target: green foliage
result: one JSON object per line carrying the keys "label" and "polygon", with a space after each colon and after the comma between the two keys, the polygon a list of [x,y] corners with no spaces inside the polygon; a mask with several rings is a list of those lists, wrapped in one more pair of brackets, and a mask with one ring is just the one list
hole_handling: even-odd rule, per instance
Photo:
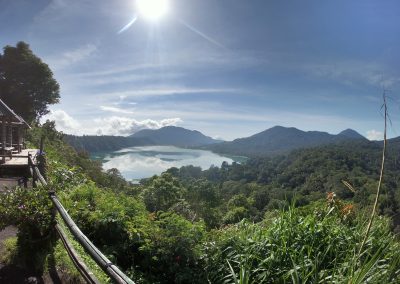
{"label": "green foliage", "polygon": [[43,268],[43,264],[47,254],[51,249],[55,235],[52,226],[52,216],[51,212],[52,208],[50,199],[48,197],[47,188],[39,187],[34,190],[16,187],[17,188],[3,192],[0,197],[1,228],[11,224],[17,225],[18,231],[18,240],[17,244],[18,250],[17,254],[19,262],[40,272]]}
{"label": "green foliage", "polygon": [[183,189],[179,181],[171,175],[167,173],[165,173],[160,176],[152,178],[150,184],[144,190],[142,195],[147,208],[150,212],[162,211],[166,211],[174,204],[178,202],[178,200],[182,198],[183,193]]}
{"label": "green foliage", "polygon": [[[308,204],[325,198],[327,192],[335,192],[338,197],[345,200],[351,200],[362,206],[368,206],[374,198],[380,166],[381,145],[379,143],[354,140],[331,145],[307,149],[295,150],[287,155],[257,158],[250,159],[242,164],[234,163],[230,165],[223,163],[220,168],[212,167],[199,173],[187,167],[171,170],[170,173],[179,179],[188,190],[189,195],[185,197],[198,215],[204,218],[201,208],[205,208],[207,212],[220,212],[214,216],[224,216],[225,220],[215,223],[206,222],[208,229],[216,228],[224,222],[235,222],[241,218],[247,218],[259,222],[266,211],[287,208],[294,198],[296,206],[304,206]],[[400,220],[398,216],[400,207],[400,197],[398,193],[400,186],[400,180],[397,174],[400,170],[399,158],[400,160],[400,140],[392,139],[389,143],[386,167],[384,188],[378,213],[393,217],[394,225],[400,227]],[[208,198],[212,199],[217,198],[219,202],[205,205],[199,195],[193,195],[192,188],[198,187],[203,184],[214,191]],[[251,206],[241,206],[237,209],[227,206],[229,200],[239,195],[244,195],[248,200]],[[350,190],[341,183],[344,179],[354,187],[355,191]],[[197,206],[198,202],[202,206]]]}
{"label": "green foliage", "polygon": [[4,249],[2,254],[0,257],[0,262],[6,264],[11,264],[16,262],[17,260],[18,247],[17,244],[18,240],[17,237],[11,237],[3,241]]}
{"label": "green foliage", "polygon": [[[161,281],[161,283],[204,283],[204,279],[202,275],[200,260],[200,245],[203,239],[205,231],[203,223],[193,223],[174,213],[166,213],[162,212],[153,216],[156,227],[150,236],[150,240],[144,246],[140,248],[141,252],[146,256],[148,275],[157,275],[157,277],[151,277],[150,279]],[[163,274],[164,280],[158,277]]]}
{"label": "green foliage", "polygon": [[[71,215],[83,232],[113,260],[127,268],[134,257],[134,251],[137,250],[137,246],[141,243],[141,239],[145,234],[142,229],[147,227],[149,221],[143,204],[130,197],[115,193],[111,191],[101,190],[94,183],[90,182],[76,187],[69,192],[61,195],[60,197],[65,207],[71,209]],[[139,244],[134,244],[136,240]]]}
{"label": "green foliage", "polygon": [[[387,283],[398,281],[400,260],[395,253],[399,246],[392,235],[386,218],[379,218],[373,228],[370,238],[360,259],[356,259],[355,254],[364,233],[365,214],[355,212],[353,201],[361,206],[374,197],[373,190],[377,173],[375,159],[379,157],[378,148],[370,145],[365,148],[348,149],[344,146],[323,147],[298,151],[286,156],[250,160],[246,163],[229,165],[225,162],[220,168],[212,167],[204,172],[195,167],[172,168],[160,176],[155,176],[135,186],[125,181],[117,170],[102,171],[99,163],[91,161],[86,153],[78,153],[63,142],[61,134],[54,130],[54,123],[46,122],[43,127],[33,129],[30,134],[31,143],[38,143],[42,135],[46,135],[45,148],[47,158],[48,179],[72,217],[81,229],[101,251],[138,283],[213,283],[290,283],[347,282],[358,283],[370,279]],[[398,165],[389,159],[387,176],[380,213],[396,214],[398,206]],[[73,274],[72,267],[62,264],[61,248],[57,244],[54,253],[57,266]],[[348,181],[357,189],[353,193],[342,184],[342,180]],[[325,199],[327,192],[334,192],[328,196],[328,206],[319,200]],[[0,210],[2,214],[9,208],[2,206]]]}
{"label": "green foliage", "polygon": [[34,55],[27,43],[19,42],[16,47],[8,46],[4,47],[4,53],[0,55],[0,98],[12,109],[26,120],[30,122],[40,117],[48,112],[47,105],[54,104],[59,101],[59,85],[53,77],[53,74],[48,65],[42,62],[41,59]]}
{"label": "green foliage", "polygon": [[200,273],[198,263],[201,241],[204,235],[204,227],[202,223],[193,223],[174,213],[167,213],[149,214],[145,209],[144,204],[135,198],[98,188],[95,184],[90,182],[75,187],[61,196],[64,206],[71,209],[70,214],[82,230],[108,257],[122,268],[129,271],[134,279],[142,279],[144,274],[151,283],[168,283],[172,281],[178,283],[187,283],[187,280]]}
{"label": "green foliage", "polygon": [[335,283],[362,283],[354,280],[358,277],[363,280],[372,279],[371,283],[394,283],[400,280],[400,268],[397,262],[393,263],[392,258],[398,259],[397,252],[399,246],[389,228],[387,219],[379,218],[374,227],[366,249],[361,259],[353,261],[364,233],[364,219],[358,219],[351,223],[345,222],[339,217],[342,212],[335,213],[327,207],[318,206],[310,213],[302,212],[292,207],[287,212],[283,212],[277,217],[258,224],[243,222],[227,228],[213,231],[204,247],[204,255],[208,279],[212,283],[226,283],[225,281],[236,283],[323,283],[331,281]]}
{"label": "green foliage", "polygon": [[[54,246],[54,252],[48,256],[46,265],[48,270],[56,268],[60,273],[63,277],[62,282],[69,283],[86,283],[84,279],[81,276],[78,270],[76,269],[62,243],[59,239]],[[63,225],[61,218],[57,218],[59,225],[63,228],[66,235],[70,243],[78,254],[79,256],[89,269],[101,283],[111,283],[111,281],[105,273],[85,251],[83,247],[73,238],[72,234],[68,231],[67,227]]]}
{"label": "green foliage", "polygon": [[216,185],[204,179],[200,179],[189,183],[186,185],[187,189],[184,196],[185,200],[187,200],[191,207],[195,215],[204,220],[207,228],[213,228],[218,227],[221,223],[222,218],[222,214],[218,208],[221,203],[220,196]]}

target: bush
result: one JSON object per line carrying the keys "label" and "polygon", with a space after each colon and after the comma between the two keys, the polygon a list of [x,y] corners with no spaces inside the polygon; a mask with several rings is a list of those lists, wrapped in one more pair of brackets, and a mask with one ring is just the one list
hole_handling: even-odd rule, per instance
{"label": "bush", "polygon": [[349,222],[340,217],[341,213],[326,207],[319,208],[311,213],[303,214],[298,210],[292,207],[287,211],[282,213],[276,218],[257,224],[250,223],[245,221],[221,230],[214,231],[205,245],[203,257],[205,262],[208,279],[211,283],[224,283],[224,281],[233,281],[241,275],[245,275],[248,283],[284,283],[288,282],[303,283],[317,283],[331,281],[335,283],[347,283],[358,278],[361,282],[353,281],[351,283],[360,283],[366,278],[373,279],[372,283],[393,283],[400,280],[399,259],[398,252],[399,246],[389,228],[387,218],[377,218],[366,248],[361,259],[355,259],[359,245],[364,234],[365,219],[360,217],[354,222]]}
{"label": "bush", "polygon": [[52,205],[46,188],[40,187],[33,189],[18,188],[1,193],[0,203],[1,221],[1,228],[11,224],[17,225],[18,230],[17,253],[20,263],[35,270],[39,273],[43,271],[43,266],[47,253],[52,249],[52,245],[55,239],[55,233],[53,228],[52,209]]}

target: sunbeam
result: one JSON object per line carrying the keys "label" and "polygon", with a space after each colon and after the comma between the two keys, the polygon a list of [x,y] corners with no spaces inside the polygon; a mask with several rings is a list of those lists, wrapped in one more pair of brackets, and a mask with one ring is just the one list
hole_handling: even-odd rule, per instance
{"label": "sunbeam", "polygon": [[118,32],[118,34],[120,34],[128,29],[136,22],[137,18],[136,14],[133,19],[121,29]]}
{"label": "sunbeam", "polygon": [[177,19],[179,22],[193,32],[197,34],[211,43],[225,49],[227,49],[226,47],[217,41],[203,33],[197,29],[187,23],[181,19]]}
{"label": "sunbeam", "polygon": [[169,1],[167,0],[136,0],[137,7],[140,15],[147,19],[152,21],[156,21],[160,19],[163,16],[168,13],[169,9]]}

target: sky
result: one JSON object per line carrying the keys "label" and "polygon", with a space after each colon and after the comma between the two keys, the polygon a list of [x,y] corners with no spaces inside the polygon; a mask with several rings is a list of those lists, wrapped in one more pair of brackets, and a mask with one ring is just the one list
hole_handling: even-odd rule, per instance
{"label": "sky", "polygon": [[50,107],[51,112],[46,118],[55,120],[58,129],[69,134],[129,135],[143,128],[157,128],[172,125],[198,130],[211,137],[228,140],[251,135],[276,125],[336,133],[350,127],[370,139],[382,139],[383,121],[381,108],[383,91],[387,90],[391,120],[389,137],[400,136],[400,2],[395,0],[376,1],[366,0],[353,1],[287,0],[168,0],[168,11],[158,19],[149,19],[135,0],[0,0],[0,47],[15,45],[19,41],[27,42],[35,54],[48,64],[61,87],[61,102]]}

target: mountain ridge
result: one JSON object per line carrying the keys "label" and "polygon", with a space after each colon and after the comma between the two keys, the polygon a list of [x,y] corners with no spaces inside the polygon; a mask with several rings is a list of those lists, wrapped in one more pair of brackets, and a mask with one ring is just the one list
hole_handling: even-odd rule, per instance
{"label": "mountain ridge", "polygon": [[197,147],[222,142],[221,140],[217,140],[205,135],[197,130],[190,130],[185,128],[173,126],[168,126],[158,129],[144,129],[137,132],[129,136],[133,138],[143,138],[147,139],[151,141],[157,145],[170,145],[182,147]]}
{"label": "mountain ridge", "polygon": [[232,141],[225,141],[217,140],[205,135],[199,131],[173,126],[167,126],[157,129],[143,129],[127,137],[119,136],[80,136],[66,135],[65,140],[76,149],[92,152],[114,151],[129,147],[140,146],[166,145],[187,148],[200,148],[223,154],[241,155],[250,157],[260,155],[265,156],[285,153],[295,149],[312,147],[341,142],[342,141],[363,140],[368,141],[366,138],[354,130],[350,129],[346,129],[337,134],[330,134],[326,132],[318,131],[305,131],[292,127],[275,126],[255,134],[248,137],[238,138]]}
{"label": "mountain ridge", "polygon": [[241,155],[247,156],[266,155],[281,154],[294,149],[311,147],[334,143],[349,140],[368,140],[357,132],[351,129],[347,129],[335,135],[319,131],[303,131],[293,127],[275,126],[255,134],[251,136],[243,138],[239,138],[229,142],[225,142],[205,147],[210,150],[219,153]]}

